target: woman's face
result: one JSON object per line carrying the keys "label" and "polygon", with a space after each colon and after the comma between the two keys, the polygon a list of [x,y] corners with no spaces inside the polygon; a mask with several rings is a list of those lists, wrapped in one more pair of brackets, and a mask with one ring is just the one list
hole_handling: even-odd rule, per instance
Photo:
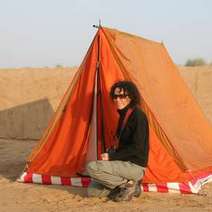
{"label": "woman's face", "polygon": [[126,107],[131,101],[131,100],[127,94],[125,93],[124,95],[124,90],[120,88],[117,87],[114,91],[114,93],[113,100],[116,105],[117,109],[121,110],[122,109]]}

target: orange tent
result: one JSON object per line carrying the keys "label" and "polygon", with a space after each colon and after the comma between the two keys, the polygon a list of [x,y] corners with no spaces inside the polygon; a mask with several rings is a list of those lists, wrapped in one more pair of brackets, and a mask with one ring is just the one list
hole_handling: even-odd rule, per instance
{"label": "orange tent", "polygon": [[134,35],[103,27],[99,27],[92,43],[79,69],[64,96],[52,120],[39,143],[28,159],[25,173],[18,180],[26,182],[52,183],[65,184],[64,181],[74,184],[71,180],[77,179],[80,185],[88,184],[87,178],[75,178],[78,172],[83,172],[87,161],[96,160],[104,149],[113,145],[113,136],[118,118],[116,110],[109,96],[109,91],[112,84],[119,80],[132,80],[138,87],[142,96],[142,109],[146,112],[150,126],[150,153],[148,167],[143,182],[143,190],[155,190],[159,191],[178,190],[186,192],[198,192],[202,181],[206,182],[211,180],[212,166],[212,128],[204,116],[195,100],[181,77],[177,68],[168,54],[163,44],[145,39]]}

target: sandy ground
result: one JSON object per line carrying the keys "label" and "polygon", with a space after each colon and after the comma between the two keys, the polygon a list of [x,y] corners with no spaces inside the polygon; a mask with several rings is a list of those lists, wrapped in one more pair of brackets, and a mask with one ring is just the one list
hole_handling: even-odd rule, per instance
{"label": "sandy ground", "polygon": [[134,199],[130,202],[115,203],[104,199],[92,198],[86,198],[86,189],[73,187],[61,186],[26,184],[19,183],[15,181],[23,169],[25,163],[25,159],[37,141],[25,140],[6,140],[0,139],[0,212],[51,212],[88,211],[102,212],[105,211],[163,211],[183,211],[190,211],[194,212],[199,211],[212,211],[212,184],[208,184],[204,186],[202,192],[206,195],[189,195],[154,193],[143,193],[138,199]]}

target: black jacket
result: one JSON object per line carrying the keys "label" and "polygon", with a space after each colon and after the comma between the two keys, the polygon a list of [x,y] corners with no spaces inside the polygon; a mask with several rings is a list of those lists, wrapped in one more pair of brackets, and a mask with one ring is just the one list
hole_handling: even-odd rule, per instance
{"label": "black jacket", "polygon": [[112,160],[130,161],[130,162],[134,163],[143,167],[146,167],[148,162],[149,144],[149,131],[148,122],[147,118],[145,114],[140,108],[136,107],[133,110],[129,117],[124,129],[122,131],[121,129],[122,123],[127,112],[128,108],[127,106],[125,109],[119,110],[118,111],[120,115],[119,122],[117,130],[117,134],[118,138],[120,135],[119,141],[119,145],[118,149],[114,152],[113,153],[109,153],[109,159]]}

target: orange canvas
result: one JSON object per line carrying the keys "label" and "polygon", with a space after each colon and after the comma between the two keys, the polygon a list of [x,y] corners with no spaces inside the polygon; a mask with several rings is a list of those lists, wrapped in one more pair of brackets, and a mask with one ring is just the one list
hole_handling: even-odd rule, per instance
{"label": "orange canvas", "polygon": [[[146,112],[149,121],[150,133],[150,150],[148,167],[143,182],[152,183],[179,182],[185,182],[190,180],[197,175],[203,172],[212,170],[212,127],[203,114],[180,75],[176,66],[172,61],[163,44],[145,39],[140,37],[108,28],[100,27],[77,73],[65,94],[53,118],[38,145],[29,157],[26,168],[27,172],[56,176],[70,177],[84,171],[89,143],[94,141],[90,139],[93,127],[92,122],[92,115],[95,113],[97,117],[97,156],[105,149],[111,146],[114,142],[113,137],[115,133],[118,116],[115,108],[109,96],[109,92],[113,83],[119,80],[131,80],[136,84],[140,91],[142,98],[141,108]],[[97,103],[93,102],[96,94]],[[96,111],[93,104],[97,104]]]}

